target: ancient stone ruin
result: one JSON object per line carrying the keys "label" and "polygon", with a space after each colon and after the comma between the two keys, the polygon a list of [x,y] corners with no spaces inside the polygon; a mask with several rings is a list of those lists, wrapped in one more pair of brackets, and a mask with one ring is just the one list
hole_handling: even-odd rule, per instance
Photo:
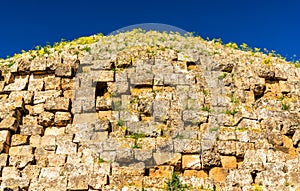
{"label": "ancient stone ruin", "polygon": [[300,67],[281,58],[249,50],[241,50],[226,46],[217,41],[206,41],[198,37],[135,30],[110,36],[97,35],[78,39],[71,42],[63,42],[37,50],[24,53],[5,60],[0,60],[0,171],[1,190],[63,190],[197,190],[223,190],[227,191],[264,190],[300,190],[300,159],[299,148],[300,142],[299,113]]}

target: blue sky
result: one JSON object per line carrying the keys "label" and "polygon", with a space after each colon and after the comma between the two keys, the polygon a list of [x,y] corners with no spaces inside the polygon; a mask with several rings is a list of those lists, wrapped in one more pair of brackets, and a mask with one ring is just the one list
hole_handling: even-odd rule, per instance
{"label": "blue sky", "polygon": [[253,47],[266,48],[270,50],[274,50],[286,57],[292,57],[295,53],[300,59],[300,1],[294,0],[287,0],[283,1],[275,0],[206,0],[174,0],[170,1],[158,0],[147,1],[143,0],[136,1],[124,0],[111,1],[93,0],[53,0],[49,1],[27,0],[5,0],[0,3],[0,57],[5,57],[21,51],[22,49],[27,50],[32,49],[37,45],[44,45],[48,42],[52,43],[58,41],[62,38],[69,40],[82,36],[91,35],[100,32],[104,34],[108,34],[117,29],[131,25],[141,23],[162,23],[175,26],[188,31],[194,32],[204,38],[220,38],[225,42],[233,41],[239,44],[244,42]]}

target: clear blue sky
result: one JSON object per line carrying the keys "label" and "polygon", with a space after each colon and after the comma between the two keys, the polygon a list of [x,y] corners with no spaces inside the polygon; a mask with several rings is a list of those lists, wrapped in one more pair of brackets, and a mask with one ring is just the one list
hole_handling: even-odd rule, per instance
{"label": "clear blue sky", "polygon": [[162,23],[176,26],[185,30],[193,32],[203,37],[220,38],[225,42],[233,41],[240,44],[244,42],[248,44],[252,47],[266,48],[270,50],[275,50],[284,56],[290,57],[294,54],[300,56],[300,0],[287,0],[283,1],[275,0],[184,0],[181,1],[177,0],[168,1],[164,0],[139,1],[121,0],[114,1],[108,0],[104,1],[100,0],[51,0],[47,1],[35,0],[3,0],[0,4],[0,57],[5,57],[24,50],[32,49],[37,45],[45,45],[46,41],[52,43],[58,41],[62,38],[69,40],[82,36],[98,33],[108,34],[116,29],[135,24],[142,23]]}

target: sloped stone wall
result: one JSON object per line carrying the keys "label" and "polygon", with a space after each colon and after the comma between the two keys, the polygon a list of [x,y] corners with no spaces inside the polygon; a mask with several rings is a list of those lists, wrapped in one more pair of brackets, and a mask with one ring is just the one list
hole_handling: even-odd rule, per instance
{"label": "sloped stone wall", "polygon": [[260,59],[252,56],[239,55],[239,59],[231,59],[226,52],[212,55],[204,49],[190,50],[179,52],[169,48],[137,47],[114,52],[108,55],[109,51],[99,51],[106,48],[106,44],[96,43],[91,46],[93,51],[84,54],[80,57],[71,54],[57,53],[44,57],[18,59],[10,68],[2,66],[0,76],[0,144],[1,190],[166,190],[172,182],[173,172],[179,174],[180,185],[188,190],[299,190],[300,174],[300,163],[299,146],[300,142],[299,115],[299,69],[287,63],[262,63]]}

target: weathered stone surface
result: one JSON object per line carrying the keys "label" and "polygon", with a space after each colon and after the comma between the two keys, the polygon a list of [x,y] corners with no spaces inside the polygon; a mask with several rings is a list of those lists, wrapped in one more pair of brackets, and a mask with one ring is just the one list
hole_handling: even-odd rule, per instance
{"label": "weathered stone surface", "polygon": [[54,119],[54,123],[58,126],[65,126],[70,123],[71,123],[72,120],[71,115],[69,112],[56,112],[55,115]]}
{"label": "weathered stone surface", "polygon": [[69,98],[61,97],[54,97],[46,99],[45,105],[45,109],[51,111],[55,110],[62,111],[67,111],[69,110],[70,102]]}
{"label": "weathered stone surface", "polygon": [[10,152],[9,163],[10,166],[14,166],[20,169],[22,169],[29,164],[31,164],[34,160],[34,155],[32,154],[27,154],[19,153],[15,155],[14,154]]}
{"label": "weathered stone surface", "polygon": [[[61,82],[62,80],[65,84],[65,80],[63,80],[59,77],[55,77],[55,75],[50,75],[46,77],[45,76],[43,80],[44,82],[44,88],[46,91],[49,90],[60,90],[62,88],[61,86]],[[65,91],[66,87],[65,89],[63,88]]]}
{"label": "weathered stone surface", "polygon": [[4,119],[0,122],[0,130],[9,130],[15,132],[16,132],[18,128],[18,124],[19,124],[17,120],[15,119],[17,118],[12,117],[8,117]]}
{"label": "weathered stone surface", "polygon": [[149,173],[150,172],[149,176],[154,177],[159,177],[164,178],[162,177],[171,178],[174,170],[174,167],[172,166],[158,166],[154,168],[150,168],[150,169]]}
{"label": "weathered stone surface", "polygon": [[54,124],[53,122],[54,118],[54,114],[53,113],[44,111],[44,112],[41,113],[38,118],[38,124],[43,126],[46,127],[50,126]]}
{"label": "weathered stone surface", "polygon": [[65,64],[63,65],[58,65],[55,71],[55,75],[61,77],[68,77],[72,76],[72,68],[70,64]]}
{"label": "weathered stone surface", "polygon": [[237,168],[237,161],[236,157],[232,156],[221,156],[221,163],[223,168]]}
{"label": "weathered stone surface", "polygon": [[32,125],[21,125],[20,128],[20,133],[21,135],[25,135],[29,136],[32,135],[42,135],[44,131],[43,126],[38,125],[34,125],[34,124]]}
{"label": "weathered stone surface", "polygon": [[182,158],[182,167],[183,169],[187,169],[200,170],[201,168],[200,155],[183,155]]}
{"label": "weathered stone surface", "polygon": [[4,91],[19,91],[24,90],[26,89],[28,84],[29,76],[16,76],[14,80],[14,83],[8,85],[4,87]]}
{"label": "weathered stone surface", "polygon": [[34,104],[45,103],[45,102],[48,98],[55,97],[53,98],[59,97],[62,93],[62,91],[56,90],[49,90],[47,91],[38,91],[34,92],[34,98],[33,102]]}
{"label": "weathered stone surface", "polygon": [[29,144],[29,136],[17,134],[16,134],[12,136],[11,140],[11,144],[12,148],[14,146],[18,146],[25,145]]}
{"label": "weathered stone surface", "polygon": [[9,155],[21,155],[19,154],[28,155],[33,154],[33,149],[32,147],[28,145],[23,145],[25,146],[19,146],[11,147],[9,150]]}

